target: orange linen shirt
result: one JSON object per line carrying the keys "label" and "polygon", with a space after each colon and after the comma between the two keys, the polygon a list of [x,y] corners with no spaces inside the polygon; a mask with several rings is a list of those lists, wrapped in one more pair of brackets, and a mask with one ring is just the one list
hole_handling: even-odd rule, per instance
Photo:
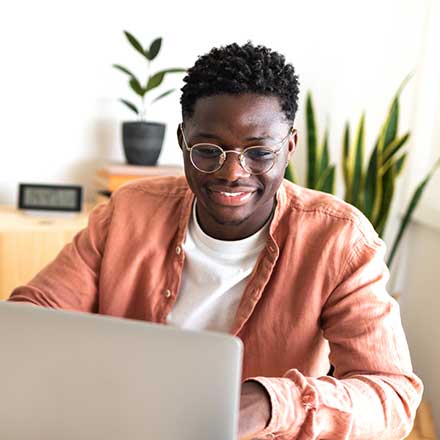
{"label": "orange linen shirt", "polygon": [[[413,372],[406,340],[402,327],[398,305],[386,291],[388,272],[383,260],[384,245],[366,218],[356,209],[333,196],[304,188],[284,181],[277,193],[277,203],[266,246],[261,253],[242,297],[231,333],[241,338],[244,344],[243,378],[258,380],[269,393],[272,406],[271,421],[258,438],[304,439],[402,439],[409,433],[423,390],[422,382]],[[182,248],[194,198],[184,177],[141,178],[118,189],[108,203],[97,206],[90,215],[87,228],[79,232],[57,257],[27,284],[14,290],[9,300],[31,302],[38,305],[164,323],[178,296],[185,256]],[[330,361],[335,367],[334,377],[327,376]]]}

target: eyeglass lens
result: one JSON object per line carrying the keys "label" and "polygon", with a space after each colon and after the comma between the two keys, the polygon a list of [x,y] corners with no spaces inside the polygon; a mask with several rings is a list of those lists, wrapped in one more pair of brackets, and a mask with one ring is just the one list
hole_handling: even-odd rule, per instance
{"label": "eyeglass lens", "polygon": [[[212,144],[199,144],[193,146],[191,150],[191,159],[195,167],[204,172],[213,172],[217,170],[222,166],[224,153],[220,147]],[[246,170],[253,174],[261,174],[268,171],[273,166],[276,155],[271,149],[263,147],[251,147],[244,151],[243,156],[243,165]]]}

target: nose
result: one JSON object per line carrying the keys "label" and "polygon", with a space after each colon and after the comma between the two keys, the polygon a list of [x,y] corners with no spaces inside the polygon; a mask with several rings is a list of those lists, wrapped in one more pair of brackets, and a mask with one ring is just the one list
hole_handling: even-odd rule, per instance
{"label": "nose", "polygon": [[235,181],[245,177],[249,177],[250,173],[243,168],[240,162],[240,153],[236,151],[230,150],[226,152],[226,158],[221,168],[215,173],[218,178],[230,181]]}

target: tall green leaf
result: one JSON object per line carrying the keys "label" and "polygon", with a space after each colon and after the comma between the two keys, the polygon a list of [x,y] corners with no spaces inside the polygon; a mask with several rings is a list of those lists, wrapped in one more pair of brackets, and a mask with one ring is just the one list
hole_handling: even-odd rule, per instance
{"label": "tall green leaf", "polygon": [[321,175],[317,183],[316,188],[317,190],[326,192],[332,194],[334,194],[335,188],[335,183],[336,169],[335,165],[329,165],[324,171]]}
{"label": "tall green leaf", "polygon": [[330,159],[329,158],[329,150],[328,139],[329,135],[328,132],[328,128],[326,128],[324,134],[323,140],[319,147],[317,160],[318,170],[317,178],[319,179],[324,171],[328,168]]}
{"label": "tall green leaf", "polygon": [[428,174],[417,187],[409,203],[402,220],[400,224],[399,230],[392,246],[390,254],[387,263],[390,268],[395,256],[397,249],[415,210],[426,187],[432,177],[437,170],[440,166],[440,158],[438,158],[434,165]]}
{"label": "tall green leaf", "polygon": [[285,170],[284,178],[292,182],[293,183],[297,183],[297,180],[295,172],[293,163],[291,162],[289,162]]}
{"label": "tall green leaf", "polygon": [[308,92],[306,100],[306,117],[307,139],[307,152],[308,156],[307,171],[307,188],[315,188],[317,176],[316,177],[317,163],[317,131],[315,114],[311,94],[312,93]]}
{"label": "tall green leaf", "polygon": [[378,218],[376,222],[376,230],[383,239],[395,191],[396,183],[398,176],[400,175],[405,163],[407,156],[406,152],[397,158],[392,158],[382,166],[380,172],[382,176],[382,180],[383,194],[381,203],[381,207]]}
{"label": "tall green leaf", "polygon": [[402,154],[396,157],[393,156],[390,158],[385,162],[383,164],[380,169],[380,173],[382,177],[392,166],[393,166],[398,162],[401,157],[406,155],[406,153],[404,151]]}
{"label": "tall green leaf", "polygon": [[364,202],[362,211],[367,217],[371,222],[372,218],[372,215],[376,194],[379,171],[378,143],[377,142],[371,154],[367,170],[364,186]]}
{"label": "tall green leaf", "polygon": [[342,153],[342,157],[341,161],[342,165],[342,170],[344,183],[346,190],[346,195],[351,185],[348,165],[350,146],[350,127],[348,121],[345,126],[343,138]]}
{"label": "tall green leaf", "polygon": [[405,152],[396,162],[396,176],[399,176],[403,170],[405,166],[407,158],[407,153]]}
{"label": "tall green leaf", "polygon": [[382,178],[381,169],[383,162],[383,154],[387,129],[388,125],[388,118],[382,127],[378,140],[376,144],[376,151],[377,169],[375,175],[374,197],[372,201],[373,203],[372,208],[371,215],[369,219],[375,228],[377,227],[379,218],[380,210],[382,203],[383,193]]}
{"label": "tall green leaf", "polygon": [[395,188],[396,173],[395,164],[392,164],[390,168],[386,170],[382,177],[382,186],[383,190],[380,210],[376,223],[375,227],[378,234],[383,238],[384,233],[388,218],[394,194]]}
{"label": "tall green leaf", "polygon": [[405,144],[408,140],[410,136],[409,132],[406,133],[406,134],[401,137],[396,137],[387,147],[384,152],[383,159],[384,162],[388,160],[398,153],[399,151]]}
{"label": "tall green leaf", "polygon": [[364,129],[365,123],[365,113],[362,115],[358,125],[353,148],[350,155],[350,164],[353,168],[352,175],[352,189],[351,200],[354,205],[360,209],[362,209],[361,200],[362,202],[362,190],[364,177],[363,176],[364,145],[365,141]]}
{"label": "tall green leaf", "polygon": [[389,146],[397,135],[398,128],[399,110],[399,100],[397,95],[393,100],[386,119],[384,135],[384,154]]}

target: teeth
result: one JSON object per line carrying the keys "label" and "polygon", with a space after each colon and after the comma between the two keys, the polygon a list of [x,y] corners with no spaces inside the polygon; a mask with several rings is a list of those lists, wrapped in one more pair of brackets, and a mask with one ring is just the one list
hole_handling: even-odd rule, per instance
{"label": "teeth", "polygon": [[222,196],[223,195],[230,197],[238,196],[245,193],[242,192],[237,192],[233,193],[227,192],[222,192]]}

